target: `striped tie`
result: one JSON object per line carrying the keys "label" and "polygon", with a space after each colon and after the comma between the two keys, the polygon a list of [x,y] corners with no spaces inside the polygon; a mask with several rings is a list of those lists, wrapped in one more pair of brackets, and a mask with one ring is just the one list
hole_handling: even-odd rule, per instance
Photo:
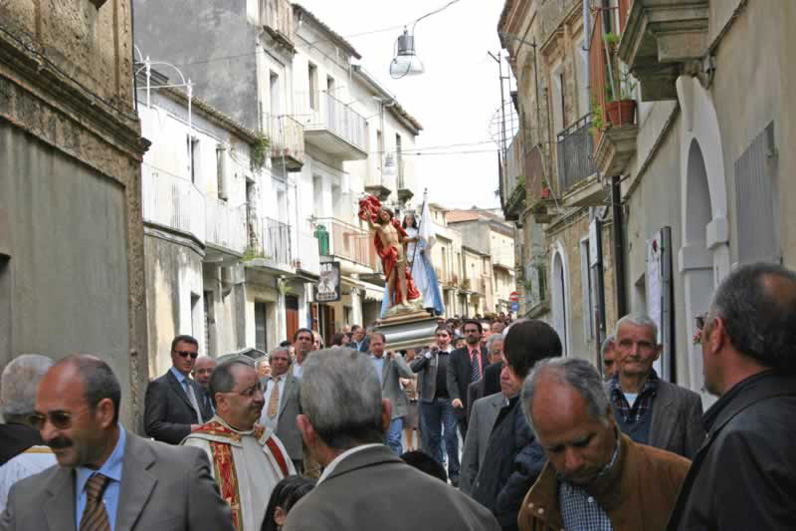
{"label": "striped tie", "polygon": [[476,350],[474,351],[470,351],[471,359],[471,382],[475,382],[481,378],[480,366],[478,356],[479,352]]}
{"label": "striped tie", "polygon": [[87,497],[86,505],[83,512],[80,523],[79,531],[110,531],[111,529],[107,513],[103,502],[102,495],[108,482],[109,478],[99,473],[95,473],[90,477],[85,486],[85,490]]}

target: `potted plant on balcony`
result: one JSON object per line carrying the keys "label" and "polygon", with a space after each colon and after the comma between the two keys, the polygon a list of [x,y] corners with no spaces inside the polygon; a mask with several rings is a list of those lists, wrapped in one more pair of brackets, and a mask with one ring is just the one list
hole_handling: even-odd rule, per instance
{"label": "potted plant on balcony", "polygon": [[615,126],[635,124],[635,113],[637,104],[633,97],[636,84],[632,78],[628,68],[620,62],[618,55],[618,44],[621,37],[612,33],[607,33],[604,38],[604,44],[606,56],[606,72],[605,95],[606,106],[605,111],[608,122]]}

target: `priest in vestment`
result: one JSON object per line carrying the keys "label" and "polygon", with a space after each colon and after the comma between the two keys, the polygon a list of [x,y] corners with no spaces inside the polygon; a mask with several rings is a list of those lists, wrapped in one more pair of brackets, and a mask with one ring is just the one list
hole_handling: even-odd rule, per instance
{"label": "priest in vestment", "polygon": [[186,437],[181,444],[201,448],[206,452],[212,464],[212,473],[219,486],[223,498],[231,506],[235,527],[240,531],[256,531],[260,530],[270,496],[276,484],[285,477],[296,473],[294,466],[282,444],[270,428],[265,428],[255,423],[260,417],[264,402],[261,384],[254,366],[237,359],[220,364],[212,374],[209,386],[210,394],[215,404],[216,415],[199,429]]}

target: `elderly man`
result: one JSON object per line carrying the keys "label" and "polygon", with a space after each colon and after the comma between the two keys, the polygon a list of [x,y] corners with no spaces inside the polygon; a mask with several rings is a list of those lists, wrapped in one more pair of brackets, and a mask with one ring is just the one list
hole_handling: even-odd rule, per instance
{"label": "elderly man", "polygon": [[5,507],[8,493],[12,485],[21,479],[42,471],[56,463],[55,458],[50,448],[43,445],[39,433],[30,423],[29,419],[34,413],[37,386],[53,363],[50,358],[36,354],[24,354],[12,360],[4,369],[0,381],[0,409],[6,422],[0,426],[0,513]]}
{"label": "elderly man", "polygon": [[546,360],[539,363],[524,384],[521,399],[525,415],[543,448],[548,461],[539,478],[524,500],[519,518],[520,530],[559,529],[606,529],[633,531],[643,529],[663,529],[691,463],[686,459],[665,451],[636,443],[619,431],[607,400],[600,373],[584,359],[564,358]]}
{"label": "elderly man", "polygon": [[796,273],[776,265],[758,264],[740,268],[727,277],[717,290],[701,331],[701,346],[706,390],[720,397],[703,418],[709,437],[697,454],[669,524],[669,529],[796,529],[796,431],[793,420],[796,416]]}
{"label": "elderly man", "polygon": [[415,374],[400,354],[389,352],[385,355],[386,338],[382,332],[373,332],[370,337],[370,359],[376,369],[382,388],[382,395],[392,403],[392,418],[386,436],[386,445],[398,456],[402,455],[403,451],[401,439],[404,418],[408,411],[408,401],[405,391],[401,389],[400,378],[413,378]]}
{"label": "elderly man", "polygon": [[286,451],[272,430],[255,424],[260,417],[263,406],[262,387],[255,368],[245,361],[239,359],[227,361],[218,366],[211,377],[210,391],[216,405],[216,415],[199,429],[188,436],[181,444],[203,449],[213,464],[213,474],[219,486],[223,498],[231,506],[234,525],[237,530],[251,531],[260,530],[272,490],[280,480],[296,471]]}
{"label": "elderly man", "polygon": [[314,345],[315,339],[312,331],[306,328],[300,328],[294,333],[293,340],[293,345],[295,353],[295,362],[293,365],[293,376],[299,378],[301,377],[302,367],[306,358],[314,349]]}
{"label": "elderly man", "polygon": [[603,377],[606,382],[610,381],[616,372],[616,356],[614,347],[615,337],[614,335],[609,335],[603,342],[601,346],[601,356],[603,367]]}
{"label": "elderly man", "polygon": [[119,423],[121,392],[119,381],[105,362],[92,356],[82,355],[64,358],[49,369],[39,385],[33,422],[45,443],[53,449],[58,465],[19,482],[11,488],[6,509],[0,518],[0,530],[143,530],[174,531],[210,529],[228,531],[233,529],[230,509],[223,501],[211,476],[207,458],[201,451],[176,447],[148,440],[127,432]]}
{"label": "elderly man", "polygon": [[256,368],[258,373],[258,377],[262,380],[270,377],[272,370],[269,358],[268,356],[264,356],[256,361]]}
{"label": "elderly man", "polygon": [[157,440],[172,444],[179,444],[181,440],[212,416],[212,412],[201,399],[203,392],[199,384],[189,377],[198,356],[198,341],[189,335],[179,335],[172,340],[171,349],[172,367],[162,376],[150,382],[147,388],[145,398],[144,427],[147,435]]}
{"label": "elderly man", "polygon": [[215,410],[209,392],[209,383],[212,373],[215,369],[217,364],[216,360],[208,356],[201,356],[196,359],[194,367],[191,373],[196,383],[198,383],[202,391],[200,401],[205,408],[215,415]]}
{"label": "elderly man", "polygon": [[505,339],[505,352],[506,362],[501,372],[501,390],[503,395],[509,398],[501,408],[492,428],[472,491],[473,498],[493,512],[504,530],[517,530],[517,517],[523,498],[538,476],[544,463],[543,452],[522,413],[519,395],[525,378],[538,361],[553,356],[560,356],[562,352],[561,341],[553,328],[540,320],[528,320],[512,325]]}
{"label": "elderly man", "polygon": [[616,373],[607,385],[609,396],[616,420],[621,430],[636,442],[657,447],[691,458],[703,442],[705,435],[701,422],[702,409],[701,400],[697,393],[659,379],[652,365],[660,356],[662,346],[658,341],[658,331],[655,322],[646,316],[624,316],[616,324],[614,347],[617,369]]}
{"label": "elderly man", "polygon": [[286,449],[297,471],[303,470],[302,462],[303,456],[301,435],[296,425],[296,419],[300,411],[300,380],[292,375],[290,371],[290,352],[284,348],[279,348],[270,354],[272,372],[270,377],[261,379],[264,393],[264,406],[261,414],[259,423],[263,426],[273,430]]}
{"label": "elderly man", "polygon": [[382,443],[391,418],[391,403],[382,397],[380,380],[372,362],[366,355],[348,348],[324,350],[307,361],[302,382],[301,397],[305,413],[298,417],[299,427],[311,453],[325,467],[317,486],[290,510],[284,531],[359,530],[402,531],[410,529],[498,530],[498,526],[488,511],[461,493],[433,477],[409,466]]}

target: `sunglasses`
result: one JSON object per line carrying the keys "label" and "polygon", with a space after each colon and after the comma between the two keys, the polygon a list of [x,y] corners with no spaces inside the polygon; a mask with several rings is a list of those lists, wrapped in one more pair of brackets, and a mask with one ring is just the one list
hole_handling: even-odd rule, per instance
{"label": "sunglasses", "polygon": [[48,419],[51,424],[57,429],[61,430],[69,428],[72,422],[72,414],[64,411],[53,411],[46,414],[36,413],[30,415],[26,418],[31,426],[38,431],[41,431],[44,427]]}
{"label": "sunglasses", "polygon": [[173,351],[183,358],[187,358],[189,355],[192,359],[196,359],[198,356],[198,352],[186,351]]}
{"label": "sunglasses", "polygon": [[700,331],[704,329],[707,315],[706,313],[702,313],[704,314],[697,315],[695,318],[695,323],[696,329]]}

